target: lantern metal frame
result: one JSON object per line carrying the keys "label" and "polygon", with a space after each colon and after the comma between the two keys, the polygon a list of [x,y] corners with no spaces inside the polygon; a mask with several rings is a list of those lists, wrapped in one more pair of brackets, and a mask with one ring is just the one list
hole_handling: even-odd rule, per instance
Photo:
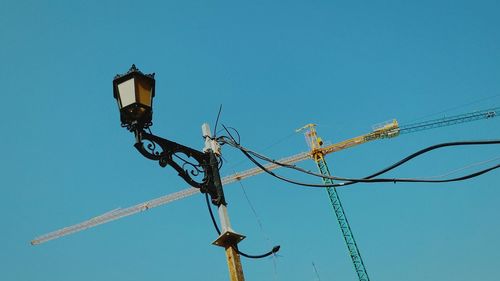
{"label": "lantern metal frame", "polygon": [[[147,130],[152,125],[153,103],[153,99],[155,95],[155,78],[154,80],[155,73],[145,74],[142,72],[133,64],[127,73],[116,75],[113,80],[113,93],[114,97],[117,101],[120,113],[121,126],[126,128],[131,131],[135,130],[136,126]],[[119,85],[134,78],[133,90],[134,102],[123,106],[123,93],[120,93]],[[149,105],[141,102],[139,86],[142,82],[150,86],[150,96],[148,101]],[[142,111],[142,116],[139,118],[134,118],[131,116],[139,111]]]}

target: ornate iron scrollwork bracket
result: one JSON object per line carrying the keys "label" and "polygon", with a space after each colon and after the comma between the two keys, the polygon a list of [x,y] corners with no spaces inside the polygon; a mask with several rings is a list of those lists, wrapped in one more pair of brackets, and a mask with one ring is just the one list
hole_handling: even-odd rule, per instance
{"label": "ornate iron scrollwork bracket", "polygon": [[134,146],[143,156],[151,160],[158,161],[161,167],[170,166],[175,169],[182,178],[192,187],[199,188],[202,193],[209,193],[213,202],[220,201],[219,196],[214,186],[214,168],[217,169],[217,164],[211,163],[211,157],[209,152],[205,153],[146,132],[142,130],[135,130],[136,142]]}

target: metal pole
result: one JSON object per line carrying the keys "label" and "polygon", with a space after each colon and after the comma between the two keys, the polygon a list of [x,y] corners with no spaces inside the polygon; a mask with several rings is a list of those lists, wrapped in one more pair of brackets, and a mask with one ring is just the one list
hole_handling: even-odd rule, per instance
{"label": "metal pole", "polygon": [[244,276],[240,256],[237,250],[237,244],[246,237],[237,233],[232,229],[225,200],[217,162],[216,155],[220,155],[220,148],[217,142],[211,139],[211,132],[208,124],[204,123],[202,126],[203,137],[205,138],[205,142],[204,153],[210,153],[210,164],[212,168],[213,174],[214,185],[217,191],[219,197],[215,203],[218,207],[218,213],[221,226],[221,235],[212,243],[215,245],[220,246],[225,248],[226,257],[229,270],[230,281],[244,281]]}

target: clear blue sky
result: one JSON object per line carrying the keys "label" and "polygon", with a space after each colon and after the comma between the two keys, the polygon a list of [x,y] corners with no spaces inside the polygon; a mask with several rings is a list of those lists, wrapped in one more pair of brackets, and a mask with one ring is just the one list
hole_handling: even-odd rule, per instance
{"label": "clear blue sky", "polygon": [[[153,132],[195,148],[202,148],[201,124],[208,121],[213,126],[219,104],[223,104],[222,123],[238,128],[244,145],[278,158],[307,150],[303,137],[292,132],[310,121],[319,124],[318,131],[325,140],[335,142],[369,132],[372,125],[395,117],[402,123],[441,117],[500,105],[500,5],[498,1],[18,1],[6,0],[0,2],[0,77],[3,105],[1,125],[0,280],[98,280],[228,280],[224,251],[210,244],[216,237],[202,196],[196,196],[35,247],[28,245],[33,237],[79,222],[118,207],[122,208],[186,188],[186,184],[170,168],[164,169],[139,155],[133,147],[133,136],[120,127],[116,103],[112,95],[112,78],[135,63],[144,73],[155,72],[157,81]],[[499,172],[493,172],[470,181],[440,185],[418,184],[390,184],[358,185],[338,190],[372,281],[469,280],[496,279],[500,265]],[[282,247],[279,257],[260,260],[242,260],[247,280],[316,280],[311,262],[315,263],[322,280],[357,280],[325,191],[293,186],[263,175],[241,182],[263,226],[261,230],[239,184],[228,185],[226,191],[233,228],[249,237],[240,246],[249,253],[260,253],[279,243]],[[373,142],[328,156],[329,167],[337,176],[360,177],[377,170],[425,146],[446,141],[499,138],[500,117]],[[494,146],[442,150],[426,156],[389,175],[403,177],[422,177],[442,174],[467,164],[499,157],[499,148]],[[224,146],[226,162],[221,172],[224,176],[252,166],[236,151]],[[286,172],[287,176],[314,183],[318,180]],[[309,161],[303,167],[314,168]]]}

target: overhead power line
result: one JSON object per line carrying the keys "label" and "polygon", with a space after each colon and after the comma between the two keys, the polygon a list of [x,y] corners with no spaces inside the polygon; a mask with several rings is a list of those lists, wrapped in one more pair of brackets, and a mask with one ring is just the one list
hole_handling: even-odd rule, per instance
{"label": "overhead power line", "polygon": [[[476,141],[468,141],[443,143],[431,146],[418,151],[387,167],[373,174],[363,178],[349,178],[326,175],[312,172],[296,166],[273,160],[263,155],[250,150],[238,144],[233,140],[224,140],[224,142],[238,149],[252,162],[267,173],[279,179],[293,184],[311,187],[337,187],[350,185],[356,183],[375,183],[390,182],[394,183],[401,182],[426,183],[441,183],[459,181],[470,179],[491,171],[500,167],[500,164],[484,169],[474,173],[459,177],[439,180],[412,178],[374,178],[377,176],[385,173],[421,155],[440,148],[458,146],[483,145],[500,144],[500,140]],[[317,184],[300,182],[283,177],[269,170],[252,156],[253,155],[262,160],[267,161],[282,167],[289,168],[309,175],[345,182],[330,184]]]}

